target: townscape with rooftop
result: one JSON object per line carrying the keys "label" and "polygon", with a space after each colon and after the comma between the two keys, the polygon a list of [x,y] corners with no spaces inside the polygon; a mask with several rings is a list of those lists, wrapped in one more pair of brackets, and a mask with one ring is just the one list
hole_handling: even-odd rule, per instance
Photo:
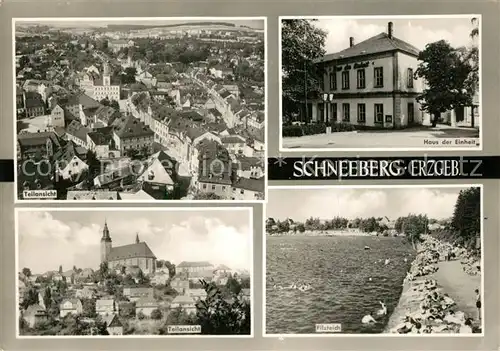
{"label": "townscape with rooftop", "polygon": [[17,177],[19,199],[26,199],[29,191],[53,190],[51,198],[61,200],[157,200],[174,199],[207,200],[262,200],[264,195],[265,117],[264,82],[264,30],[237,23],[211,22],[153,25],[84,24],[52,25],[41,22],[35,24],[19,22],[16,26]]}
{"label": "townscape with rooftop", "polygon": [[18,275],[19,311],[19,335],[156,335],[171,334],[170,326],[199,326],[201,334],[250,334],[250,273],[246,270],[235,269],[222,264],[215,264],[205,261],[182,261],[176,265],[169,261],[158,259],[146,242],[142,241],[139,234],[128,245],[114,246],[110,229],[105,222],[100,242],[100,265],[97,261],[94,267],[75,267],[66,270],[61,266],[55,270],[41,273],[36,271],[36,267],[23,267]]}

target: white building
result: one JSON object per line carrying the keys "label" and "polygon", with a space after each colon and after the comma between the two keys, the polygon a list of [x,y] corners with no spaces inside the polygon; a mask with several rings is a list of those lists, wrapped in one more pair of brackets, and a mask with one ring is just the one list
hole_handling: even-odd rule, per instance
{"label": "white building", "polygon": [[316,62],[326,69],[320,89],[323,96],[308,102],[309,117],[314,121],[332,121],[372,127],[391,128],[399,128],[417,124],[422,124],[423,116],[416,99],[423,88],[423,83],[421,79],[415,79],[414,74],[417,68],[419,50],[415,47],[394,36],[393,23],[389,21],[387,33],[383,32],[355,45],[354,38],[349,38],[350,46],[346,49],[336,53],[326,55]]}

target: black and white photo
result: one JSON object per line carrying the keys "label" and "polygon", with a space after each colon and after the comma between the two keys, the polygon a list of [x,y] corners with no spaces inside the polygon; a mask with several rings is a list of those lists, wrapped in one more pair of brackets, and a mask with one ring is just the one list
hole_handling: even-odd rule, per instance
{"label": "black and white photo", "polygon": [[81,201],[113,201],[144,202],[158,200],[206,200],[260,202],[265,198],[266,148],[266,78],[265,43],[266,21],[263,17],[208,18],[17,18],[13,19],[14,83],[15,96],[16,200]]}
{"label": "black and white photo", "polygon": [[424,336],[483,335],[483,262],[482,185],[411,186],[407,185],[388,187],[367,185],[355,187],[271,187],[266,211],[265,268],[265,336],[323,336],[373,334]]}
{"label": "black and white photo", "polygon": [[343,150],[481,150],[481,40],[481,15],[390,16],[280,17],[281,115],[281,151]]}
{"label": "black and white photo", "polygon": [[225,336],[252,336],[251,301],[253,220],[251,208],[190,208],[150,209],[142,208],[100,209],[23,209],[16,211],[17,259],[18,337],[25,338],[43,337],[164,336],[189,335],[201,337],[214,335]]}

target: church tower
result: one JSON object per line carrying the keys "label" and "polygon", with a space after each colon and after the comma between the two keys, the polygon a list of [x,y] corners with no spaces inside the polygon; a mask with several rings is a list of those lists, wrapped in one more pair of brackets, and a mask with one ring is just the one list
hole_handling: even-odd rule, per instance
{"label": "church tower", "polygon": [[109,234],[109,230],[107,224],[107,222],[105,221],[102,238],[101,239],[101,263],[106,262],[107,262],[109,254],[111,250],[112,246],[112,241]]}
{"label": "church tower", "polygon": [[105,62],[103,66],[103,85],[106,86],[110,86],[110,70],[109,63],[107,62]]}
{"label": "church tower", "polygon": [[140,243],[139,237],[137,232],[136,234],[136,238],[135,242],[136,244]]}

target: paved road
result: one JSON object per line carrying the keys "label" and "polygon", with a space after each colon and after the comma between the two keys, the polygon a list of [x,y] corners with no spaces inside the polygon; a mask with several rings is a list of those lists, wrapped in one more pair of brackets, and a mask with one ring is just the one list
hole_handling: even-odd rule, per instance
{"label": "paved road", "polygon": [[458,261],[443,261],[438,264],[439,269],[434,274],[434,278],[443,289],[457,304],[457,310],[462,311],[476,320],[478,319],[476,303],[475,289],[480,289],[481,285],[481,275],[471,276],[464,272],[462,268],[462,264]]}
{"label": "paved road", "polygon": [[474,148],[476,144],[456,144],[455,142],[445,141],[445,138],[478,138],[479,134],[477,130],[468,128],[454,128],[443,126],[433,128],[410,129],[393,131],[371,131],[339,132],[328,134],[323,134],[311,135],[300,137],[287,137],[283,138],[283,148],[295,148],[299,149],[304,148],[409,148],[438,147],[442,148],[457,147],[469,147]]}

